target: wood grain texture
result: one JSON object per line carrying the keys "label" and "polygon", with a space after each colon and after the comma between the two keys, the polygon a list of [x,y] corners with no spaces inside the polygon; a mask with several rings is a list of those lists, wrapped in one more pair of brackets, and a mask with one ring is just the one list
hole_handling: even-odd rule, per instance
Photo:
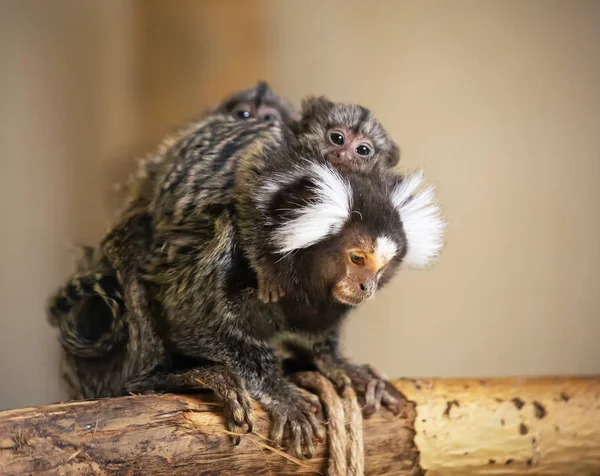
{"label": "wood grain texture", "polygon": [[[254,433],[243,437],[239,447],[233,447],[225,429],[219,403],[206,396],[144,395],[118,398],[66,403],[0,412],[0,474],[183,474],[200,475],[303,474],[326,474],[327,458],[326,445],[319,445],[314,458],[302,462],[291,461],[269,448],[268,433],[269,422],[267,416],[256,405],[257,419]],[[369,470],[367,474],[388,474],[392,467],[401,474],[421,474],[415,462],[419,455],[413,445],[412,421],[382,411],[370,420],[370,431],[365,434],[366,459]],[[377,426],[387,431],[376,431]]]}
{"label": "wood grain texture", "polygon": [[427,472],[427,476],[484,475],[600,475],[600,377],[586,378],[533,378],[401,380],[394,383],[408,398],[417,404],[416,436],[415,440],[421,456],[421,465]]}
{"label": "wood grain texture", "polygon": [[[412,402],[399,418],[382,410],[364,423],[365,474],[372,475],[578,475],[600,475],[600,378],[535,378],[531,379],[449,380],[399,380],[394,383]],[[0,412],[0,474],[195,474],[213,475],[254,474],[326,474],[327,444],[320,445],[313,459],[300,462],[289,460],[271,448],[264,436],[268,434],[269,420],[257,405],[256,433],[245,436],[239,447],[232,447],[219,412],[220,404],[209,396],[144,395],[91,401],[65,403]]]}

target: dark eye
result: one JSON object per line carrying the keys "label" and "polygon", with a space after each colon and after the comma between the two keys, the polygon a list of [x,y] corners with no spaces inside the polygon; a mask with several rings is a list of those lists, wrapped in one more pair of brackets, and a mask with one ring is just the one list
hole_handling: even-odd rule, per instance
{"label": "dark eye", "polygon": [[273,121],[277,118],[273,115],[271,114],[267,114],[263,116],[263,120],[268,121]]}
{"label": "dark eye", "polygon": [[352,254],[350,256],[351,262],[357,265],[364,265],[364,257],[358,255]]}
{"label": "dark eye", "polygon": [[329,137],[332,143],[336,145],[340,146],[344,144],[344,137],[341,133],[337,132],[332,132]]}
{"label": "dark eye", "polygon": [[361,156],[366,157],[370,155],[371,153],[371,148],[363,144],[361,145],[360,145],[356,148],[356,152]]}
{"label": "dark eye", "polygon": [[251,111],[249,106],[246,104],[239,104],[232,110],[232,114],[236,117],[240,119],[247,119],[252,117]]}

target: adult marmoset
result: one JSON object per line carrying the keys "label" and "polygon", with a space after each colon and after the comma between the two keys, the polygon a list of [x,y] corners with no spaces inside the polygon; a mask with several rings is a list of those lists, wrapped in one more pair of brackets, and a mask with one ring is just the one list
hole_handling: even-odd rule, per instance
{"label": "adult marmoset", "polygon": [[[172,264],[170,260],[177,260],[182,255],[194,255],[194,251],[210,250],[202,240],[208,240],[212,243],[220,243],[215,238],[223,239],[223,232],[227,238],[230,227],[225,226],[228,220],[234,224],[245,216],[250,217],[268,202],[266,198],[259,199],[253,195],[248,195],[257,183],[256,178],[260,177],[266,181],[259,190],[265,196],[279,184],[296,184],[302,203],[296,205],[298,213],[303,216],[316,216],[322,218],[327,216],[328,207],[315,209],[301,205],[316,203],[310,194],[316,190],[309,179],[302,187],[302,170],[307,168],[313,172],[325,173],[329,170],[337,173],[322,157],[319,152],[305,148],[303,156],[299,154],[300,148],[282,150],[281,143],[282,131],[277,129],[276,125],[261,125],[252,133],[236,124],[238,140],[230,139],[237,134],[231,131],[229,145],[216,152],[214,147],[208,147],[201,133],[202,127],[183,135],[181,142],[176,143],[170,151],[170,170],[162,175],[160,190],[151,208],[153,216],[154,254],[148,273],[149,278],[158,296],[162,288],[168,296],[173,290],[172,286],[164,287],[173,275],[168,269]],[[246,251],[258,259],[247,259],[245,272],[249,277],[249,286],[242,287],[243,294],[252,294],[252,266],[256,269],[260,269],[262,263],[269,263],[278,272],[277,262],[272,260],[274,255],[250,234],[246,233],[239,243],[230,241],[229,246],[235,249],[242,249],[241,256],[245,257]],[[147,385],[156,388],[163,386],[175,386],[185,383],[184,387],[189,387],[194,380],[189,372],[176,375],[172,372],[162,370],[159,365],[151,371],[125,387],[131,389],[140,389]],[[239,370],[224,362],[217,361],[193,352],[187,352],[183,346],[173,341],[172,336],[167,335],[166,340],[171,352],[177,353],[203,364],[202,368],[206,369],[206,363],[210,362],[218,375],[230,375],[237,386],[241,380],[247,387],[247,381]],[[287,327],[271,329],[276,335],[266,339],[267,343],[273,341],[282,341],[282,336],[287,336],[284,341],[308,341],[317,335],[322,337],[323,326],[319,325],[314,329],[297,332],[297,326],[294,322],[294,314],[288,316],[284,311],[281,318],[285,324],[289,316],[291,320]],[[372,194],[369,190],[378,190],[386,185],[389,189],[391,185],[378,174],[361,175],[343,172],[349,174],[347,180],[357,182],[356,188],[364,188],[357,195],[357,202]],[[348,289],[352,288],[347,282],[336,287],[336,295],[332,308],[343,315],[353,299],[357,299]],[[264,210],[260,212],[264,217],[274,221],[266,226],[275,229],[290,230],[282,225],[291,222],[284,211],[278,208],[271,213]],[[285,308],[285,302],[303,302],[307,315],[315,317],[316,310],[311,305],[312,295],[305,290],[285,299],[281,304],[280,308]],[[115,233],[111,233],[105,243],[108,248],[107,259],[123,253],[128,247],[114,246],[119,240],[114,240]],[[275,436],[280,436],[277,429],[282,428],[288,416],[294,420],[302,416],[305,422],[311,423],[310,415],[301,412],[296,415],[287,415],[284,419],[280,413],[274,429]],[[356,252],[351,259],[356,266],[367,263],[367,270],[373,271],[372,262],[376,262],[369,258],[375,251],[373,246],[369,255],[362,256]],[[373,279],[360,283],[359,288],[364,296],[371,295],[374,290]],[[123,268],[131,267],[131,262],[121,257],[110,263],[123,274]],[[306,448],[310,439],[306,439],[307,425],[303,426],[305,433],[296,434],[294,440],[297,446],[302,443]],[[188,302],[191,298],[182,286],[177,290],[178,298]],[[292,393],[305,401],[304,409],[308,400],[296,388]],[[182,274],[192,277],[202,278],[197,269],[190,276],[189,269]],[[319,356],[328,355],[321,350],[315,353],[315,361],[324,360]],[[313,226],[306,228],[314,238],[316,232],[318,244],[319,237]],[[334,324],[325,325],[325,329],[332,331],[339,317],[333,319]],[[292,245],[289,250],[294,255],[304,255]],[[331,332],[324,341],[331,349]],[[219,127],[227,127],[227,120],[220,118],[214,122],[224,121]],[[354,211],[361,217],[366,211],[359,208]],[[277,416],[279,404],[269,410]],[[297,277],[292,272],[290,282],[296,283]],[[243,235],[247,227],[239,227],[238,232]],[[239,396],[244,393],[231,393],[238,396],[235,404],[239,404]],[[329,229],[335,237],[336,225]],[[314,344],[314,350],[327,346]],[[280,236],[291,236],[297,234],[288,232]],[[305,246],[314,252],[314,248],[306,242]],[[322,296],[316,295],[317,302],[322,301]],[[178,326],[168,324],[170,331]],[[291,257],[283,255],[283,263]],[[219,275],[218,271],[209,278],[214,278]],[[281,226],[276,225],[278,219],[282,220]],[[260,232],[260,236],[269,236],[269,234]],[[203,147],[211,152],[202,153]],[[276,211],[283,212],[279,219]],[[222,264],[218,259],[214,266]],[[208,347],[206,350],[209,354],[213,351]],[[200,248],[196,249],[195,244],[201,244]],[[320,319],[311,319],[318,324]],[[261,224],[260,215],[256,223]],[[306,231],[302,225],[298,230]],[[134,306],[135,314],[139,314],[138,310]],[[158,299],[164,305],[165,299]],[[304,258],[312,255],[309,251]],[[209,261],[216,257],[213,253]],[[274,368],[278,367],[276,358]],[[271,165],[271,156],[275,157]],[[307,263],[305,259],[298,263]],[[302,338],[290,338],[291,335]],[[256,387],[252,393],[256,396]],[[233,215],[227,216],[228,210]],[[193,372],[198,372],[199,365]],[[136,298],[129,301],[140,301]],[[328,205],[326,200],[322,205]],[[240,423],[238,418],[234,423]],[[255,198],[243,199],[250,196]],[[370,276],[368,272],[363,276]],[[291,306],[297,310],[298,306]],[[207,334],[211,335],[210,328]],[[169,368],[163,365],[164,370]]]}
{"label": "adult marmoset", "polygon": [[[343,372],[352,382],[352,368],[338,355],[337,334],[344,317],[354,307],[368,299],[393,276],[401,262],[418,266],[427,265],[441,249],[444,224],[433,201],[432,189],[419,192],[421,174],[394,181],[377,171],[359,173],[337,170],[316,150],[281,141],[283,130],[276,124],[262,124],[250,137],[238,123],[239,139],[217,153],[206,153],[199,161],[195,154],[203,138],[192,135],[178,145],[170,169],[163,174],[152,205],[153,221],[152,256],[144,271],[150,293],[160,306],[164,341],[170,352],[205,365],[214,365],[239,379],[252,397],[260,401],[273,418],[272,438],[279,443],[286,423],[292,429],[294,453],[310,453],[315,425],[311,400],[283,375],[276,347],[290,343],[334,379]],[[261,302],[257,292],[257,274],[265,265],[289,290],[277,304]],[[177,382],[190,382],[186,375],[196,369],[179,373],[155,371],[127,385],[130,391],[177,386]],[[395,398],[378,385],[364,389],[381,394],[385,404]],[[118,253],[118,249],[104,244],[107,257]],[[233,429],[240,423],[240,418],[229,422]],[[240,393],[232,393],[238,403]]]}

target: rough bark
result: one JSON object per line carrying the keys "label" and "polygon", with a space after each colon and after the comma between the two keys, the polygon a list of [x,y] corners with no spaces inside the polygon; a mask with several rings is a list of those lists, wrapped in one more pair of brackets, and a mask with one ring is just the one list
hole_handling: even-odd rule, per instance
{"label": "rough bark", "polygon": [[[587,475],[600,474],[600,378],[445,380],[399,380],[394,383],[411,400],[402,416],[396,417],[383,410],[364,422],[365,475],[481,475],[486,474]],[[270,447],[267,439],[269,423],[265,414],[256,405],[257,423],[254,433],[243,437],[239,447],[232,447],[219,412],[219,403],[207,396],[147,395],[58,404],[0,412],[0,474],[190,474],[199,475],[268,474],[326,474],[327,444],[320,445],[314,459],[297,461]]]}

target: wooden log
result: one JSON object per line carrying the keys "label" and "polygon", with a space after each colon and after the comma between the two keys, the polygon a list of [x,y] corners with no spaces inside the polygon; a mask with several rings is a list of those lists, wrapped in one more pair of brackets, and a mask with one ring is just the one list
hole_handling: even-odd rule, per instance
{"label": "wooden log", "polygon": [[[465,379],[399,380],[394,383],[410,401],[403,415],[395,417],[384,410],[364,422],[365,475],[522,475],[600,475],[600,378],[551,378],[481,380]],[[58,404],[0,412],[0,474],[182,474],[205,475],[276,474],[325,474],[327,452],[326,444],[320,445],[312,460],[296,460],[271,447],[267,439],[269,423],[265,414],[256,405],[257,423],[254,433],[244,436],[239,447],[233,447],[225,430],[218,403],[208,396],[145,395]]]}
{"label": "wooden log", "polygon": [[583,378],[513,378],[466,380],[462,379],[406,380],[397,383],[398,388],[417,405],[416,433],[415,441],[420,453],[420,466],[427,470],[427,476],[512,475],[600,475],[600,377]]}

